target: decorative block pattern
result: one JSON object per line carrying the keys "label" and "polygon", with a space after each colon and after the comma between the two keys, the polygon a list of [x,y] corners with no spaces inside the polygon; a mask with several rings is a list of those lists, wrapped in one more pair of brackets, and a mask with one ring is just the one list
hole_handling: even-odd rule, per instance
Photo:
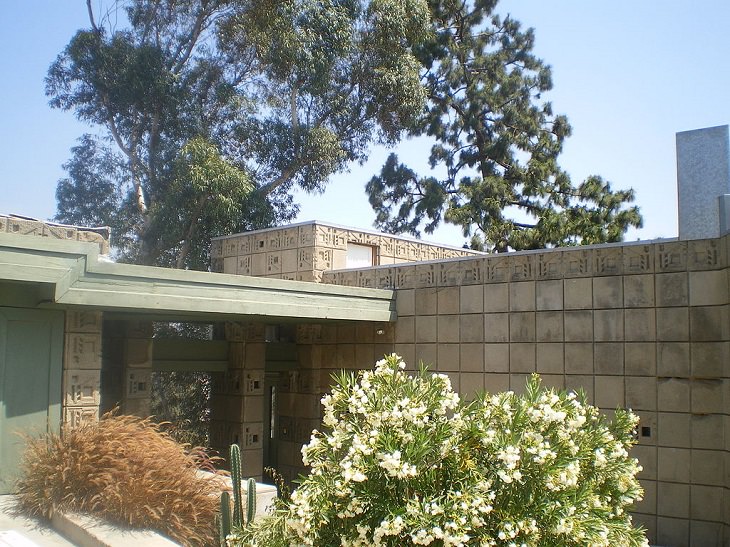
{"label": "decorative block pattern", "polygon": [[71,240],[94,243],[98,245],[100,254],[108,254],[110,250],[109,243],[109,232],[108,228],[93,229],[89,228],[45,222],[39,220],[11,215],[0,215],[0,232],[39,237],[47,237],[52,239]]}
{"label": "decorative block pattern", "polygon": [[102,331],[102,315],[100,312],[88,311],[68,311],[66,314],[66,331],[74,333],[89,333],[100,334]]}
{"label": "decorative block pattern", "polygon": [[64,404],[69,407],[73,406],[80,407],[98,407],[100,403],[100,370],[80,370],[66,369],[64,372],[65,399]]}
{"label": "decorative block pattern", "polygon": [[101,335],[96,333],[74,332],[70,332],[66,334],[65,345],[65,354],[64,361],[66,364],[66,368],[81,369],[100,369],[101,355]]}
{"label": "decorative block pattern", "polygon": [[77,427],[85,423],[98,421],[99,417],[99,406],[68,407],[67,405],[64,409],[64,423],[73,428]]}
{"label": "decorative block pattern", "polygon": [[65,328],[65,341],[63,371],[63,421],[74,427],[87,420],[98,420],[101,400],[101,372],[102,316],[100,312],[68,311],[66,315]]}
{"label": "decorative block pattern", "polygon": [[128,369],[125,379],[125,397],[128,399],[148,399],[151,395],[151,369]]}
{"label": "decorative block pattern", "polygon": [[[398,263],[431,261],[478,255],[475,251],[431,244],[399,237],[315,223],[308,223],[297,226],[270,229],[234,235],[214,240],[211,250],[211,257],[214,271],[247,275],[368,287],[395,287],[393,276],[382,276],[375,274],[338,276],[334,277],[325,273],[346,268],[347,250],[349,243],[373,247],[374,263],[385,265]],[[398,286],[434,286],[443,279],[440,266],[432,265],[428,270],[424,269]],[[479,268],[464,273],[457,262],[454,272],[449,275],[472,277],[475,283],[481,283],[481,274]]]}

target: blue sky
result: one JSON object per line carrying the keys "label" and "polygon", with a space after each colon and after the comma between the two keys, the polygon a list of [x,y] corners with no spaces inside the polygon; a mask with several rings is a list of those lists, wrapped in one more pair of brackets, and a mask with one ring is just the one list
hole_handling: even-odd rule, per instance
{"label": "blue sky", "polygon": [[[568,115],[574,134],[567,142],[561,162],[576,182],[594,173],[603,176],[616,188],[634,187],[644,218],[644,228],[630,231],[627,240],[673,237],[677,235],[675,132],[730,123],[730,3],[717,0],[697,0],[690,6],[686,1],[666,0],[595,2],[583,0],[502,0],[497,11],[508,13],[536,31],[536,54],[552,66],[554,87],[549,97],[556,112]],[[27,0],[3,5],[3,31],[0,35],[0,74],[0,213],[13,213],[42,218],[52,217],[55,210],[55,187],[76,138],[89,129],[75,120],[71,113],[49,109],[42,82],[47,68],[78,28],[88,25],[84,0]],[[369,229],[374,218],[363,189],[368,179],[379,170],[390,150],[374,149],[366,166],[353,166],[350,172],[335,176],[323,196],[301,196],[300,221],[315,219]],[[395,150],[405,163],[425,168],[429,143],[418,141],[402,143]],[[456,227],[447,227],[424,239],[459,245],[465,241]]]}

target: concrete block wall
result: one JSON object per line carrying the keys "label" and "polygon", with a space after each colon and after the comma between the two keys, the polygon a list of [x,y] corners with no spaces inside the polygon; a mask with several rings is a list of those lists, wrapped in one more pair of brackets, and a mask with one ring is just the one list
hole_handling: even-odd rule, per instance
{"label": "concrete block wall", "polygon": [[[253,264],[252,240],[262,257],[260,264],[271,264],[281,241],[305,251],[300,272],[312,272],[311,279],[342,285],[396,289],[398,319],[394,325],[334,324],[300,325],[297,332],[299,368],[280,374],[277,467],[290,480],[302,472],[300,449],[321,419],[320,397],[329,389],[331,372],[343,369],[369,368],[384,354],[395,350],[414,369],[420,361],[450,375],[454,386],[467,398],[480,388],[491,392],[522,389],[530,373],[539,372],[545,385],[586,391],[590,402],[609,412],[617,407],[632,407],[641,418],[635,454],[644,466],[640,479],[647,495],[635,508],[636,520],[647,528],[652,543],[680,547],[687,545],[730,545],[730,324],[728,264],[730,237],[684,241],[668,240],[450,258],[413,250],[401,253],[409,262],[398,261],[367,268],[342,270],[336,250],[354,236],[311,224],[259,233],[218,240],[218,268],[230,273],[256,273],[241,270],[241,264]],[[259,275],[288,276],[259,269]]]}
{"label": "concrete block wall", "polygon": [[315,222],[243,233],[214,239],[211,252],[213,271],[236,274],[306,281],[321,281],[323,271],[346,269],[347,245],[352,243],[369,246],[374,249],[377,265],[440,259],[478,254],[473,251],[425,243],[410,239]]}
{"label": "concrete block wall", "polygon": [[281,372],[278,390],[278,440],[277,469],[287,481],[291,481],[306,471],[301,460],[301,446],[309,441],[312,430],[321,427],[322,410],[320,401],[323,395],[329,391],[332,384],[332,375],[343,370],[358,370],[372,368],[375,362],[394,350],[395,325],[387,323],[370,323],[344,324],[316,324],[298,325],[296,339],[298,347],[298,370]]}
{"label": "concrete block wall", "polygon": [[53,239],[70,240],[95,243],[99,245],[99,253],[108,254],[110,249],[109,242],[109,228],[104,227],[98,228],[89,228],[53,223],[15,215],[0,215],[0,232],[40,237],[48,237]]}
{"label": "concrete block wall", "polygon": [[63,369],[63,408],[62,412],[63,422],[74,427],[87,420],[98,421],[101,399],[101,379],[102,359],[101,355],[102,337],[102,316],[101,312],[85,311],[67,311],[65,327]]}
{"label": "concrete block wall", "polygon": [[[633,408],[641,418],[635,454],[644,466],[640,478],[647,495],[636,507],[636,519],[647,527],[651,542],[670,546],[730,544],[730,359],[730,321],[728,317],[728,261],[730,238],[646,243],[560,249],[323,274],[323,282],[397,288],[397,316],[392,347],[410,363],[422,361],[451,376],[454,386],[466,396],[481,388],[491,392],[522,389],[529,374],[539,372],[545,385],[571,389],[583,388],[592,403],[608,411],[620,406]],[[339,347],[327,352],[349,369],[348,356]]]}
{"label": "concrete block wall", "polygon": [[229,366],[225,373],[217,373],[213,375],[210,434],[211,447],[223,456],[227,457],[230,444],[238,444],[241,449],[243,475],[261,481],[263,465],[264,406],[265,326],[260,324],[227,323],[225,330],[229,346]]}
{"label": "concrete block wall", "polygon": [[121,404],[121,413],[145,417],[149,416],[151,412],[152,371],[153,324],[151,321],[141,321],[129,320],[124,323],[124,337],[122,341],[123,354],[122,371],[122,384],[123,388]]}

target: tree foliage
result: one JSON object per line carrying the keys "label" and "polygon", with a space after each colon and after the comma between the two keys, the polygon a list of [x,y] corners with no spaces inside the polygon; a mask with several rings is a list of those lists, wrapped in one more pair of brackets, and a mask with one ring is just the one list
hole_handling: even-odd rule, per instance
{"label": "tree foliage", "polygon": [[517,20],[495,14],[496,0],[430,0],[432,33],[416,49],[428,103],[412,135],[427,135],[434,140],[429,159],[430,166],[439,173],[423,177],[391,155],[379,175],[372,178],[367,187],[378,227],[389,232],[419,235],[422,228],[429,234],[443,220],[463,227],[465,236],[472,235],[472,246],[500,251],[619,241],[629,227],[642,225],[638,208],[627,206],[634,198],[633,190],[614,190],[601,177],[593,176],[575,186],[557,161],[571,128],[565,116],[554,114],[551,104],[541,97],[552,88],[551,69],[533,54],[534,30],[523,30]]}
{"label": "tree foliage", "polygon": [[358,0],[129,0],[117,2],[100,17],[87,0],[91,28],[79,30],[49,69],[45,86],[52,106],[67,110],[100,130],[96,135],[83,135],[67,165],[69,174],[58,187],[58,221],[109,224],[114,228],[114,244],[123,259],[134,262],[206,269],[209,240],[215,235],[268,226],[293,218],[297,209],[290,192],[295,185],[311,192],[322,191],[330,174],[344,169],[351,160],[365,160],[370,141],[395,142],[406,127],[412,126],[423,107],[426,95],[419,79],[419,65],[411,47],[424,39],[430,26],[426,0],[375,0],[365,3]]}

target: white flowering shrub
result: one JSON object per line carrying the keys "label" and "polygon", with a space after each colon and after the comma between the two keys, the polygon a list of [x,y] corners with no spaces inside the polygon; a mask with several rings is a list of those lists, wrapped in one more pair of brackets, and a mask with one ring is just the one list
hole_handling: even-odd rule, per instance
{"label": "white flowering shrub", "polygon": [[[405,373],[401,359],[394,354],[377,363],[375,371],[340,374],[331,393],[323,398],[325,432],[314,431],[310,442],[302,450],[304,463],[312,469],[292,495],[291,501],[273,517],[281,544],[354,547],[431,545],[436,546],[629,546],[648,545],[643,531],[633,527],[627,509],[642,493],[635,476],[641,467],[628,454],[637,420],[630,412],[619,410],[611,423],[580,395],[541,389],[538,377],[533,375],[523,396],[511,392],[481,396],[469,403],[461,403],[447,376],[422,371],[413,377]],[[272,544],[254,532],[246,540],[261,545]],[[259,524],[259,530],[272,530],[265,522]]]}

